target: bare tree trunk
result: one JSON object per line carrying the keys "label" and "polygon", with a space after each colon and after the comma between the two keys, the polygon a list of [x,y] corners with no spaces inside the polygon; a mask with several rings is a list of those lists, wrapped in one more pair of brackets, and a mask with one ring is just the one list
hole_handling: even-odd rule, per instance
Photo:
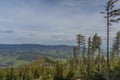
{"label": "bare tree trunk", "polygon": [[117,45],[116,43],[117,47],[117,57],[119,57],[119,46],[118,37],[118,33],[117,36]]}
{"label": "bare tree trunk", "polygon": [[85,61],[85,54],[86,50],[85,43],[83,45],[83,56],[82,54],[83,58],[83,64]]}
{"label": "bare tree trunk", "polygon": [[77,55],[77,47],[74,47],[73,50],[74,62],[75,60],[76,66],[78,64]]}
{"label": "bare tree trunk", "polygon": [[93,45],[92,54],[92,58],[94,61],[95,49]]}
{"label": "bare tree trunk", "polygon": [[99,46],[98,53],[98,75],[102,74],[101,73],[101,67],[100,69],[101,65],[101,53],[100,48]]}
{"label": "bare tree trunk", "polygon": [[87,66],[87,71],[90,78],[90,63],[91,65],[90,56],[90,43],[91,39],[89,37],[88,42],[88,59],[87,63],[88,61]]}
{"label": "bare tree trunk", "polygon": [[80,70],[81,66],[80,68],[81,64],[80,66],[81,62],[80,59],[80,45],[78,45],[78,49],[77,60],[77,68],[79,78],[80,76]]}
{"label": "bare tree trunk", "polygon": [[109,69],[110,71],[109,58],[109,24],[110,26],[109,19],[110,21],[109,16],[109,10],[110,6],[108,2],[107,9],[107,67],[108,79],[109,80],[110,74]]}

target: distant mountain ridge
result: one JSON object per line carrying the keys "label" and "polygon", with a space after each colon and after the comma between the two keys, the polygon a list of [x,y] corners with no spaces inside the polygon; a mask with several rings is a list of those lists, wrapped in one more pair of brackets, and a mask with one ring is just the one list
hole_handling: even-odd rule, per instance
{"label": "distant mountain ridge", "polygon": [[[2,53],[1,51],[5,51],[5,50],[9,51],[7,50],[12,51],[18,52],[20,51],[18,50],[22,50],[19,52],[23,52],[25,51],[26,53],[26,51],[29,52],[35,50],[33,51],[38,50],[42,50],[40,51],[45,50],[52,50],[50,49],[55,50],[62,51],[60,50],[65,51],[67,51],[71,53],[67,53],[67,54],[71,54],[72,48],[73,50],[73,46],[61,45],[46,45],[32,44],[0,44],[0,51]],[[70,50],[71,51],[69,51],[69,50]],[[9,53],[9,52],[8,51],[8,53]]]}
{"label": "distant mountain ridge", "polygon": [[48,57],[52,58],[57,59],[63,58],[64,59],[68,57],[68,56],[72,56],[73,52],[73,46],[61,45],[47,45],[31,44],[0,44],[0,66],[5,65],[9,66],[16,65],[20,65],[25,62],[30,62],[37,59],[42,56]]}
{"label": "distant mountain ridge", "polygon": [[47,45],[35,44],[0,44],[0,48],[11,48],[9,47],[13,48],[11,47],[17,48],[15,47],[23,48],[27,47],[29,48],[40,47],[44,47],[48,48],[52,47],[50,48],[59,47],[72,47],[74,46],[62,45]]}

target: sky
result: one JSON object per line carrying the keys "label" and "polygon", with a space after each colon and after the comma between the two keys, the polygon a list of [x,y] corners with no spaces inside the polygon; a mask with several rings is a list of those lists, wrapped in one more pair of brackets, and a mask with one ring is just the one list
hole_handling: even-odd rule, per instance
{"label": "sky", "polygon": [[[104,7],[107,1],[108,0],[0,0],[0,44],[36,44],[55,45],[74,45],[76,40],[76,34],[82,34],[86,36],[86,40],[89,36],[93,36],[96,32],[97,33],[104,39],[106,38],[106,21],[103,14],[100,14],[101,11],[104,11]],[[120,30],[119,26],[120,24],[120,23],[118,23],[112,26],[113,27],[110,35],[112,36],[112,40],[114,37],[116,32]]]}

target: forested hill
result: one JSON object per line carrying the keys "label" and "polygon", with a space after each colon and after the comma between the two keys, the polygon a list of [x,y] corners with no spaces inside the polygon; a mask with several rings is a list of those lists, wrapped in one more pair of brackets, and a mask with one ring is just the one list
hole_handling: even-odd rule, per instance
{"label": "forested hill", "polygon": [[73,46],[59,45],[46,45],[30,44],[0,44],[0,66],[4,67],[4,66],[6,67],[7,65],[7,67],[12,65],[15,66],[13,65],[17,66],[23,64],[23,63],[26,64],[26,62],[30,62],[37,59],[42,56],[44,56],[56,59],[65,58],[66,58],[70,55],[72,55],[73,51]]}
{"label": "forested hill", "polygon": [[64,50],[65,49],[69,49],[73,48],[73,46],[61,45],[47,45],[33,44],[0,44],[0,49],[12,50],[19,49],[24,50],[29,49],[27,50],[34,49],[54,49],[58,50],[59,49]]}

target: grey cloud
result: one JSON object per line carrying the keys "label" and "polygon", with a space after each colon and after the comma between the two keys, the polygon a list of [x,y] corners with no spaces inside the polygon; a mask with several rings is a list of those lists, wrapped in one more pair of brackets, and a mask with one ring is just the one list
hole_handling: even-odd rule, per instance
{"label": "grey cloud", "polygon": [[[92,0],[94,1],[88,0],[26,0],[28,1],[22,0],[16,0],[15,5],[8,5],[12,7],[11,8],[7,8],[7,6],[5,7],[3,12],[0,15],[0,23],[4,24],[8,24],[7,25],[1,26],[0,25],[0,29],[3,29],[0,32],[3,33],[14,33],[15,32],[17,34],[10,34],[10,37],[9,36],[8,34],[7,35],[1,34],[2,37],[3,42],[6,43],[12,42],[19,43],[27,43],[25,42],[34,43],[38,43],[47,44],[45,43],[52,44],[65,44],[72,43],[74,42],[76,38],[76,34],[80,33],[83,34],[87,35],[87,37],[94,34],[94,33],[98,32],[103,36],[106,34],[104,33],[106,28],[104,27],[105,25],[103,16],[99,13],[103,7],[105,0]],[[15,29],[15,31],[9,30],[5,30],[8,29]],[[7,41],[7,39],[7,38],[9,38],[11,39],[8,39],[12,41]],[[49,3],[53,5],[46,4]],[[15,2],[10,2],[13,3]],[[4,39],[6,39],[6,40],[3,40]]]}
{"label": "grey cloud", "polygon": [[55,34],[50,36],[53,38],[68,38],[70,36],[59,34]]}
{"label": "grey cloud", "polygon": [[14,33],[16,31],[12,30],[0,30],[0,33]]}

